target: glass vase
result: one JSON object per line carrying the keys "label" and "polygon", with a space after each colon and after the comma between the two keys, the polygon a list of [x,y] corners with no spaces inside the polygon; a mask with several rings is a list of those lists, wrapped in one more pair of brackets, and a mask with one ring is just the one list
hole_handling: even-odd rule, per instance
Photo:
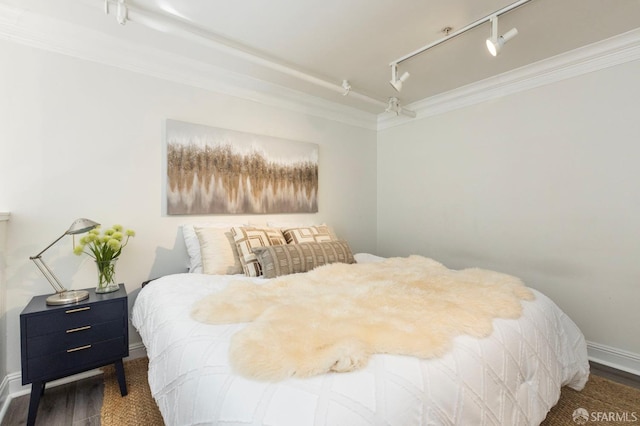
{"label": "glass vase", "polygon": [[95,261],[98,272],[98,283],[95,290],[96,293],[107,293],[119,290],[119,286],[116,280],[116,276],[115,272],[116,270],[117,258],[111,260],[105,261]]}

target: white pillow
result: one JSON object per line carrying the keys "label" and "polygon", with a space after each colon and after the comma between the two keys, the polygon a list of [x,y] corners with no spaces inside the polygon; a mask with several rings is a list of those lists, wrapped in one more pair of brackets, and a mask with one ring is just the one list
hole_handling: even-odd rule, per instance
{"label": "white pillow", "polygon": [[244,224],[232,223],[197,223],[195,224],[183,224],[182,226],[183,235],[189,259],[189,273],[203,273],[203,268],[201,254],[200,243],[193,226],[204,227],[208,227],[225,229],[228,231],[235,226],[244,226]]}
{"label": "white pillow", "polygon": [[357,253],[353,255],[356,262],[357,263],[371,263],[380,262],[384,260],[386,258],[375,255],[368,253]]}

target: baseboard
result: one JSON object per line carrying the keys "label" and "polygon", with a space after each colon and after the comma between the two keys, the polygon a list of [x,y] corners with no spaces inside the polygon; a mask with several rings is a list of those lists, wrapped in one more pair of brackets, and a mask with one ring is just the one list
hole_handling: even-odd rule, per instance
{"label": "baseboard", "polygon": [[630,352],[597,343],[587,341],[588,359],[594,362],[639,376],[640,376],[640,354]]}
{"label": "baseboard", "polygon": [[[30,393],[31,385],[22,385],[22,380],[20,371],[6,375],[0,384],[0,423],[1,423],[13,398]],[[101,374],[101,369],[94,369],[85,372],[70,376],[47,383],[47,388],[53,387],[90,377]],[[129,345],[129,355],[124,361],[140,358],[146,356],[146,349],[142,343],[139,342]]]}
{"label": "baseboard", "polygon": [[5,376],[0,384],[0,424],[4,418],[6,412],[8,408],[11,398],[8,391],[8,387],[9,381],[8,376]]}

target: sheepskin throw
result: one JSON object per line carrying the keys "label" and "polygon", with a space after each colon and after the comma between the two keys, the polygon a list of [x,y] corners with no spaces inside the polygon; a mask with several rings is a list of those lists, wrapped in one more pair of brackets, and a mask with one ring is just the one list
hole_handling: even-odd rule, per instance
{"label": "sheepskin throw", "polygon": [[480,269],[451,270],[431,259],[419,256],[404,258],[390,258],[378,263],[325,265],[306,273],[283,276],[260,285],[238,282],[232,283],[222,292],[209,296],[196,303],[191,315],[198,321],[213,324],[244,322],[250,323],[232,337],[229,351],[230,361],[235,371],[250,378],[273,381],[293,377],[307,377],[332,371],[339,372],[351,371],[365,366],[370,355],[375,353],[398,354],[427,358],[443,356],[450,347],[455,336],[463,334],[484,338],[492,332],[492,318],[518,318],[522,311],[521,300],[532,300],[535,296],[519,279],[509,275]]}

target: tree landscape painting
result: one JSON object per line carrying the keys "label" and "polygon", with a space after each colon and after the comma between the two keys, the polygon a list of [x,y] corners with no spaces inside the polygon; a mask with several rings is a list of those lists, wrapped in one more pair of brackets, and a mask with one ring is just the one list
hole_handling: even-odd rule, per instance
{"label": "tree landscape painting", "polygon": [[228,214],[314,213],[318,211],[317,197],[318,185],[318,145],[189,123],[167,119],[165,131],[167,154],[167,213],[171,215]]}

